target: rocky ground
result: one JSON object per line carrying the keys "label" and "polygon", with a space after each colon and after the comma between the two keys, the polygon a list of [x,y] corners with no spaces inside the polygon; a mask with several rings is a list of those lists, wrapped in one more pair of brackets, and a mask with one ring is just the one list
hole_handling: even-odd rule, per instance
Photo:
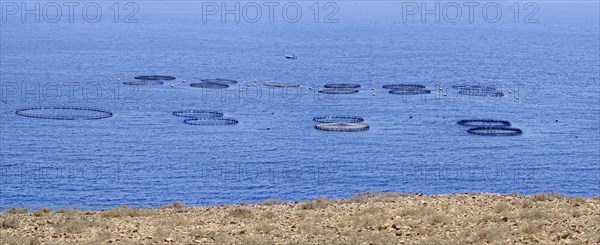
{"label": "rocky ground", "polygon": [[159,209],[137,209],[121,207],[105,211],[50,210],[42,209],[31,212],[24,209],[14,208],[0,214],[0,244],[600,244],[600,198],[563,197],[551,194],[527,196],[487,194],[417,195],[389,194],[362,194],[349,199],[339,200],[321,198],[306,202],[289,202],[269,201],[257,204],[243,204],[228,206],[188,207],[177,202]]}

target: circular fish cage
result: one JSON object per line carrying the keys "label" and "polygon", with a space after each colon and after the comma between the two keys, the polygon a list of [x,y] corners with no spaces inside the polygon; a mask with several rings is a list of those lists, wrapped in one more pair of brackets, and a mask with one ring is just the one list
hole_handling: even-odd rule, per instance
{"label": "circular fish cage", "polygon": [[122,83],[125,85],[133,85],[137,86],[152,85],[160,85],[164,84],[164,82],[159,80],[135,80],[133,81],[127,81]]}
{"label": "circular fish cage", "polygon": [[475,119],[471,120],[461,120],[456,123],[463,126],[476,127],[510,127],[511,125],[512,124],[508,121],[502,120],[482,119]]}
{"label": "circular fish cage", "polygon": [[430,94],[431,92],[431,90],[423,89],[407,90],[393,89],[389,91],[390,94],[399,95],[413,95],[426,94]]}
{"label": "circular fish cage", "polygon": [[476,135],[487,136],[517,136],[522,134],[523,133],[521,129],[514,128],[500,127],[476,127],[468,130],[467,131],[468,133]]}
{"label": "circular fish cage", "polygon": [[505,95],[500,91],[496,91],[498,90],[493,91],[481,90],[459,90],[459,94],[464,95],[472,96],[489,97],[502,97]]}
{"label": "circular fish cage", "polygon": [[193,118],[218,118],[223,117],[224,114],[220,112],[215,111],[201,110],[178,110],[180,111],[175,111],[171,114],[178,117]]}
{"label": "circular fish cage", "polygon": [[358,89],[350,88],[324,88],[320,90],[319,89],[319,93],[330,94],[351,94],[358,93],[359,91]]}
{"label": "circular fish cage", "polygon": [[191,125],[208,126],[222,126],[233,125],[238,124],[238,120],[229,118],[222,118],[218,117],[220,118],[189,118],[184,120],[184,123]]}
{"label": "circular fish cage", "polygon": [[229,85],[223,83],[207,82],[202,82],[200,83],[191,83],[190,86],[196,88],[217,89],[224,89],[229,88]]}
{"label": "circular fish cage", "polygon": [[96,120],[108,118],[113,116],[113,113],[107,110],[95,108],[81,107],[66,107],[63,106],[59,107],[33,107],[18,109],[15,113],[20,116],[32,118],[44,119],[61,120]]}
{"label": "circular fish cage", "polygon": [[344,83],[329,83],[322,86],[325,88],[342,89],[357,89],[361,87],[361,85],[360,84]]}
{"label": "circular fish cage", "polygon": [[361,117],[355,116],[330,116],[324,117],[326,116],[321,116],[319,117],[315,117],[314,116],[313,121],[321,123],[357,123],[362,122],[365,120]]}
{"label": "circular fish cage", "polygon": [[264,82],[265,87],[266,86],[273,87],[299,87],[300,85],[299,83],[293,82],[284,82],[270,81],[266,81],[268,82]]}
{"label": "circular fish cage", "polygon": [[153,81],[162,80],[168,81],[171,80],[175,80],[176,78],[171,76],[155,75],[146,75],[144,76],[136,76],[135,79],[142,80],[155,80]]}
{"label": "circular fish cage", "polygon": [[468,85],[463,84],[459,85],[454,85],[451,87],[458,90],[477,91],[495,91],[498,89],[494,86],[478,85]]}
{"label": "circular fish cage", "polygon": [[401,83],[403,84],[393,84],[383,85],[383,89],[402,90],[414,90],[425,89],[426,86],[419,84]]}
{"label": "circular fish cage", "polygon": [[326,123],[316,124],[315,129],[326,131],[348,132],[354,132],[365,131],[369,130],[369,126],[368,124],[358,123],[348,123],[343,122],[339,123]]}
{"label": "circular fish cage", "polygon": [[201,79],[202,82],[216,83],[230,85],[236,84],[239,83],[235,80],[228,79],[216,78],[204,78],[206,79]]}

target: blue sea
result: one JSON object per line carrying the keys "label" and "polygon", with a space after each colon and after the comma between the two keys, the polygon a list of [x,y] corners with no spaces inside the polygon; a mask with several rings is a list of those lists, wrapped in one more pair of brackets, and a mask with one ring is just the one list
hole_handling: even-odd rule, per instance
{"label": "blue sea", "polygon": [[[500,2],[482,11],[488,2],[479,2],[471,17],[463,2],[440,2],[439,12],[421,14],[413,7],[435,9],[435,2],[353,1],[320,2],[316,1],[278,2],[271,13],[267,2],[196,2],[190,1],[80,2],[70,18],[68,6],[28,1],[30,9],[41,3],[37,13],[22,12],[21,2],[3,2],[0,44],[1,101],[0,106],[0,211],[11,207],[105,209],[123,205],[154,208],[176,201],[189,205],[208,205],[263,201],[269,199],[296,201],[318,197],[345,198],[362,192],[445,193],[484,192],[529,194],[549,191],[572,196],[600,196],[600,37],[599,2],[559,2]],[[44,106],[77,106],[110,110],[114,116],[100,120],[53,120],[22,117],[14,113],[21,108]],[[519,137],[474,136],[456,122],[465,119],[505,119],[524,132]],[[313,116],[360,115],[371,128],[363,132],[327,132],[314,129]],[[183,124],[183,118],[172,116],[173,111],[186,109],[215,110],[240,122],[232,126],[198,126]],[[504,97],[461,96],[451,86],[461,84],[493,85],[502,90]],[[403,96],[390,94],[381,85],[397,83],[420,83],[434,92],[426,95]],[[360,92],[348,95],[329,95],[316,92],[325,83],[360,83]],[[127,86],[121,82],[133,80],[134,75],[171,75],[178,79],[156,86]],[[188,86],[210,76],[240,81],[226,90],[204,90]],[[297,81],[302,87],[285,89],[264,87],[263,81]],[[297,60],[284,58],[295,53]]]}

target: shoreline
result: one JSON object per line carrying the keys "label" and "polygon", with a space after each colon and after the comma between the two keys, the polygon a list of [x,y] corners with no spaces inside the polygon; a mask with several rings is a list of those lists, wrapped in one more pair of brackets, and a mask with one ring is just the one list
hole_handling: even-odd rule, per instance
{"label": "shoreline", "polygon": [[266,201],[262,203],[189,207],[177,202],[155,209],[138,209],[125,206],[103,211],[56,210],[40,209],[31,212],[25,209],[13,208],[0,213],[0,244],[108,244],[290,244],[363,244],[552,244],[563,243],[600,244],[600,197],[575,197],[552,194],[540,194],[527,196],[488,193],[468,194],[411,195],[396,193],[363,193],[347,199],[320,199],[298,202]]}

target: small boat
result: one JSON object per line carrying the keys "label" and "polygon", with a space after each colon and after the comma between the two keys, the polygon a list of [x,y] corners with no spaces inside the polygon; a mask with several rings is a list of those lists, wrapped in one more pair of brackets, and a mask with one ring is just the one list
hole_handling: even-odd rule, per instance
{"label": "small boat", "polygon": [[287,60],[288,59],[295,59],[293,60],[297,59],[297,56],[293,54],[291,55],[287,55],[285,56]]}

